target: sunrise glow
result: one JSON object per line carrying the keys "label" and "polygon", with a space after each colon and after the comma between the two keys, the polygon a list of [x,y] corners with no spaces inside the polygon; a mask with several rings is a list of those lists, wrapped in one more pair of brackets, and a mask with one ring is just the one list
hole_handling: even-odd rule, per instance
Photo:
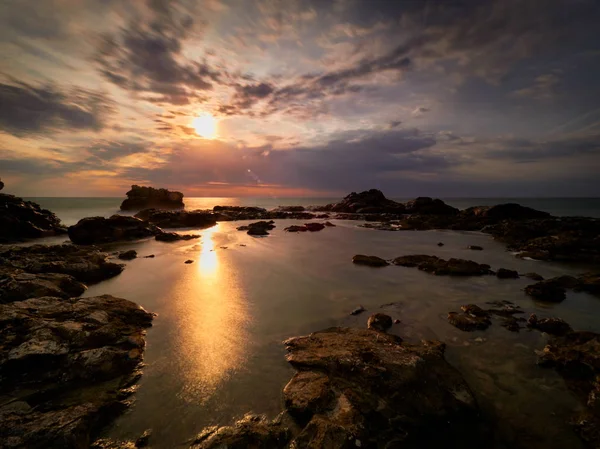
{"label": "sunrise glow", "polygon": [[217,132],[217,121],[212,115],[208,114],[204,114],[195,118],[192,122],[192,126],[195,130],[197,134],[201,137],[208,139],[215,139]]}

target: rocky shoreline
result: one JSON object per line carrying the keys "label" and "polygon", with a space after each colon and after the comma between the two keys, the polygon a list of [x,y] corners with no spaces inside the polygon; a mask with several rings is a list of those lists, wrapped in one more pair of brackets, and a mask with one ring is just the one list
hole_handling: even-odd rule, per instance
{"label": "rocky shoreline", "polygon": [[[40,237],[67,234],[73,244],[20,246],[0,245],[0,437],[4,447],[124,448],[141,447],[148,443],[149,433],[136,442],[94,441],[99,430],[127,408],[141,370],[145,344],[144,329],[151,326],[153,315],[131,301],[107,295],[81,299],[87,285],[119,275],[125,265],[109,261],[109,255],[96,245],[151,238],[164,242],[194,239],[199,235],[168,232],[162,228],[206,228],[221,221],[260,220],[237,228],[253,236],[268,236],[277,219],[314,220],[338,219],[364,221],[363,227],[389,231],[443,229],[483,231],[506,244],[518,257],[600,263],[600,220],[581,218],[560,218],[515,204],[470,208],[461,212],[437,199],[421,198],[405,203],[393,202],[376,190],[351,194],[338,203],[306,209],[300,206],[282,207],[269,211],[258,207],[216,206],[211,211],[159,210],[183,208],[183,193],[133,186],[121,209],[142,209],[135,216],[89,217],[66,229],[53,213],[14,196],[0,194],[0,225],[4,231],[0,243],[13,243]],[[423,341],[421,345],[409,344],[385,331],[392,326],[392,318],[382,313],[370,316],[368,329],[333,328],[285,341],[287,359],[297,372],[283,390],[283,412],[273,420],[250,414],[231,426],[207,428],[188,444],[195,449],[223,448],[417,447],[438,446],[453,440],[457,447],[483,447],[490,431],[469,387],[458,371],[445,361],[442,341]],[[585,399],[586,410],[574,418],[575,430],[592,446],[600,444],[599,415],[600,335],[574,331],[569,324],[557,318],[519,317],[525,311],[506,300],[491,307],[468,304],[448,314],[448,323],[464,331],[486,330],[497,317],[508,330],[535,329],[554,336],[540,355],[539,365],[556,367],[571,388]],[[593,273],[544,279],[534,273],[524,274],[463,259],[445,259],[428,255],[403,255],[390,260],[359,254],[352,259],[355,264],[377,267],[395,266],[418,269],[436,276],[496,276],[507,281],[524,276],[537,280],[523,291],[536,300],[554,302],[564,300],[566,288],[600,294],[600,274]],[[309,222],[284,228],[288,233],[313,232],[336,226],[329,221]],[[137,258],[135,251],[118,253],[121,260]]]}

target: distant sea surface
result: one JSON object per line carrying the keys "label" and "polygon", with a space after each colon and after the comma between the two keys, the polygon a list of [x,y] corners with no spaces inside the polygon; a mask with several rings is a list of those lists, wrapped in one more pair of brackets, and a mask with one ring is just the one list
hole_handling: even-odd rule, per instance
{"label": "distant sea surface", "polygon": [[[584,216],[600,218],[600,198],[442,198],[445,202],[460,209],[482,205],[492,205],[513,202],[536,209],[546,211],[557,216]],[[36,197],[26,199],[37,202],[43,207],[55,213],[67,225],[75,224],[81,218],[93,216],[109,216],[119,212],[119,206],[124,198],[112,197]],[[257,198],[247,197],[242,198],[186,197],[184,201],[187,209],[211,209],[217,205],[257,206],[270,209],[283,205],[323,205],[339,201],[342,198],[306,197],[298,198],[264,197]],[[397,201],[406,202],[413,198],[392,198]]]}

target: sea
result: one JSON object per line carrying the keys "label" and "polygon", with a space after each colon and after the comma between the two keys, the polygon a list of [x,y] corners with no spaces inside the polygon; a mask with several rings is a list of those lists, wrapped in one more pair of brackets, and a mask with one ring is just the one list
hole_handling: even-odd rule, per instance
{"label": "sea", "polygon": [[[119,440],[134,439],[147,429],[152,429],[151,446],[156,449],[185,448],[205,426],[230,425],[250,411],[273,419],[282,409],[281,391],[295,372],[286,362],[282,340],[335,326],[365,327],[369,314],[382,311],[401,321],[389,331],[417,344],[423,339],[438,339],[447,343],[446,359],[464,375],[493,431],[488,448],[584,449],[584,445],[566,421],[584,406],[554,370],[538,367],[536,351],[544,349],[548,335],[525,329],[515,333],[503,328],[497,319],[486,331],[463,332],[447,323],[447,314],[470,302],[487,308],[490,301],[509,300],[522,308],[524,318],[535,312],[539,317],[561,317],[577,329],[600,332],[600,299],[587,293],[569,291],[564,302],[553,304],[537,303],[522,291],[532,281],[526,278],[501,280],[491,276],[457,278],[431,275],[413,268],[390,266],[379,269],[352,264],[354,254],[372,254],[386,259],[409,254],[429,254],[444,258],[459,257],[524,273],[537,272],[546,278],[566,274],[576,275],[600,267],[519,259],[488,235],[477,232],[437,231],[384,232],[358,227],[355,221],[331,220],[336,226],[313,233],[285,233],[282,228],[302,221],[275,220],[276,227],[268,237],[256,238],[235,229],[244,222],[222,222],[211,228],[176,230],[201,235],[199,240],[169,243],[146,240],[107,245],[103,248],[113,257],[121,250],[136,249],[139,257],[129,262],[121,275],[89,287],[84,296],[107,294],[126,298],[157,314],[148,332],[143,374],[129,410],[103,431],[103,436]],[[444,201],[459,208],[515,202],[559,215],[600,217],[600,199],[568,198],[449,198]],[[57,214],[69,226],[85,216],[109,216],[117,212],[122,198],[30,198]],[[318,205],[340,200],[331,198],[185,198],[187,209],[209,209],[216,205],[247,205],[271,208],[280,205]],[[367,311],[354,317],[349,313],[361,305]],[[45,239],[45,243],[62,243],[64,236]],[[468,250],[469,245],[483,246],[483,251]]]}

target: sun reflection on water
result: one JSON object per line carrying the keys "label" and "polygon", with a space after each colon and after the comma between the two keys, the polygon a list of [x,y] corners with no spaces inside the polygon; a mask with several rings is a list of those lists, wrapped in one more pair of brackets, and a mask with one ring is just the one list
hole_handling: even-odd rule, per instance
{"label": "sun reflection on water", "polygon": [[249,315],[243,292],[238,286],[236,273],[228,259],[223,257],[223,252],[215,248],[215,237],[219,231],[219,225],[202,232],[202,245],[194,269],[190,271],[182,281],[177,297],[180,332],[179,357],[185,381],[182,393],[191,400],[198,401],[207,400],[223,380],[243,365],[247,352]]}

